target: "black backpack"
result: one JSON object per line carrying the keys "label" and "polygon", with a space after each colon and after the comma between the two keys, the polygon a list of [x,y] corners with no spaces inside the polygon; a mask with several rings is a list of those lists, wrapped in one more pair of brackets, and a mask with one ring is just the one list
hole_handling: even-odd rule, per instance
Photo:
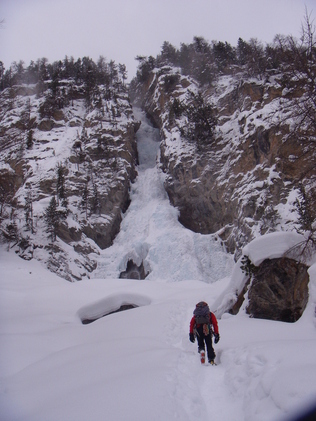
{"label": "black backpack", "polygon": [[195,317],[195,320],[196,324],[210,324],[210,311],[209,307],[207,303],[202,301],[196,304],[196,307],[193,313]]}

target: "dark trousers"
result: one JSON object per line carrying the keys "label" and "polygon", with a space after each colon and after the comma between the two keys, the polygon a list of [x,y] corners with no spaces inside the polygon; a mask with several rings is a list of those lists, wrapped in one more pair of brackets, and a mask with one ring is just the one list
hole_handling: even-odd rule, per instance
{"label": "dark trousers", "polygon": [[214,360],[216,355],[213,348],[212,343],[212,336],[211,331],[209,334],[205,335],[203,331],[203,325],[202,325],[197,328],[197,337],[198,347],[199,353],[201,350],[205,350],[205,343],[206,345],[207,351],[208,361],[213,360]]}

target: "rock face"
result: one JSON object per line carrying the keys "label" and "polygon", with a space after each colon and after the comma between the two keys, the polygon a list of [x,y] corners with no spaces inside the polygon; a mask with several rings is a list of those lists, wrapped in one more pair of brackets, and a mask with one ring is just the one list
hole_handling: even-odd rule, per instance
{"label": "rock face", "polygon": [[[199,88],[194,79],[181,74],[178,69],[166,66],[152,72],[146,83],[136,88],[133,96],[136,103],[142,106],[161,131],[161,166],[166,175],[165,186],[171,203],[180,210],[179,220],[185,227],[203,234],[217,233],[225,243],[228,251],[235,252],[255,237],[282,228],[287,229],[293,222],[287,219],[285,209],[293,208],[291,196],[301,182],[306,186],[312,186],[316,178],[315,151],[311,143],[297,142],[297,131],[293,133],[285,116],[295,104],[294,98],[298,98],[303,94],[299,87],[290,95],[282,87],[282,74],[263,80],[253,78],[249,81],[243,72],[219,76],[212,86],[200,88],[205,102],[213,105],[216,110],[218,121],[214,137],[209,141],[199,145],[185,138],[181,133],[185,120],[184,116],[175,116],[173,104],[176,100],[182,104],[187,104],[186,93],[190,90],[196,93]],[[166,80],[173,77],[176,82],[172,87],[166,85]]]}
{"label": "rock face", "polygon": [[[138,160],[135,134],[140,124],[134,118],[126,87],[121,85],[98,84],[88,106],[85,98],[86,92],[81,83],[75,84],[73,78],[62,82],[65,101],[61,109],[55,104],[53,111],[44,107],[51,95],[50,82],[45,83],[39,95],[35,85],[12,86],[0,92],[0,146],[1,150],[0,169],[1,231],[6,241],[24,258],[36,258],[45,262],[50,269],[68,280],[80,280],[96,268],[95,256],[102,249],[109,247],[119,231],[122,215],[130,204],[129,193],[130,185],[137,175],[136,166]],[[52,244],[46,230],[45,213],[52,197],[56,197],[58,207],[56,211],[64,215],[56,228],[57,240]],[[7,232],[10,227],[16,229],[12,235]],[[43,114],[45,110],[49,117]]]}
{"label": "rock face", "polygon": [[[311,146],[316,137],[315,127],[291,127],[293,120],[287,118],[305,93],[302,87],[284,88],[285,78],[283,73],[267,75],[265,79],[248,76],[241,67],[232,66],[216,76],[212,83],[201,87],[193,77],[184,74],[177,68],[166,65],[148,71],[148,76],[140,82],[132,84],[130,93],[116,72],[111,71],[91,80],[88,76],[94,67],[90,61],[83,60],[80,65],[83,73],[60,77],[58,83],[42,75],[38,82],[13,84],[0,92],[0,219],[3,238],[22,256],[47,261],[53,270],[68,279],[81,279],[95,268],[95,255],[102,249],[109,247],[119,230],[122,217],[129,205],[129,188],[136,176],[137,152],[135,134],[139,127],[134,118],[129,96],[144,109],[161,134],[160,155],[160,166],[165,175],[165,187],[171,203],[179,210],[179,221],[187,228],[203,234],[214,234],[220,238],[229,252],[238,254],[242,247],[256,236],[277,230],[287,230],[295,227],[298,217],[290,218],[300,183],[308,190],[316,181],[315,149]],[[197,135],[194,140],[188,138],[184,131],[188,118],[181,109],[190,103],[187,93],[200,92],[204,102],[215,109],[217,121],[215,132],[202,142]],[[46,231],[45,214],[51,199],[56,195],[59,215],[63,215],[56,228],[57,242],[52,245]],[[146,276],[144,270],[139,267],[121,276]],[[63,184],[61,188],[58,172],[62,168]],[[101,61],[98,68],[111,70],[109,66],[104,66]]]}
{"label": "rock face", "polygon": [[308,288],[309,276],[305,265],[288,258],[280,259],[267,259],[261,263],[248,292],[249,304],[246,310],[252,317],[266,319],[288,322],[295,322],[300,318],[306,306],[308,299]]}

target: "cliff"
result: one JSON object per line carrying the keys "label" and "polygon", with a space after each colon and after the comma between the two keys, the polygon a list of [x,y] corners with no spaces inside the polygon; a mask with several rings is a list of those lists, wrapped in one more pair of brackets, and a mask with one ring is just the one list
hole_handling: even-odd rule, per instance
{"label": "cliff", "polygon": [[2,74],[0,97],[0,198],[1,238],[23,258],[42,260],[53,271],[70,280],[82,279],[94,271],[100,251],[109,247],[120,230],[121,219],[130,204],[129,189],[136,176],[138,159],[135,134],[140,124],[134,117],[131,103],[145,110],[152,123],[159,128],[161,139],[158,165],[164,173],[164,185],[172,205],[177,208],[181,225],[197,233],[214,235],[236,259],[240,256],[242,247],[258,236],[277,231],[303,230],[315,233],[315,202],[316,156],[315,57],[289,43],[264,50],[255,43],[249,44],[241,41],[236,49],[220,43],[210,45],[197,37],[191,45],[182,44],[180,52],[165,42],[162,52],[156,59],[139,57],[140,64],[137,76],[127,88],[125,66],[106,61],[101,57],[97,63],[86,57],[77,61],[66,59],[49,65],[44,58],[24,69],[22,65]]}
{"label": "cliff", "polygon": [[2,237],[8,245],[24,258],[36,258],[46,263],[50,269],[69,280],[78,280],[89,275],[96,267],[94,256],[100,250],[110,246],[120,228],[121,219],[129,204],[129,186],[136,175],[137,153],[135,134],[139,125],[134,119],[126,88],[118,77],[93,84],[88,98],[87,79],[64,78],[58,77],[58,88],[54,87],[53,80],[48,77],[43,82],[31,83],[21,82],[6,88],[0,94],[0,143],[1,151],[0,178],[1,204],[1,227]]}
{"label": "cliff", "polygon": [[[145,84],[133,82],[133,100],[144,108],[154,123],[159,127],[162,136],[160,165],[166,175],[165,187],[171,202],[180,212],[179,221],[191,230],[205,234],[214,233],[221,238],[230,252],[235,252],[258,235],[281,230],[291,230],[298,226],[295,203],[301,185],[308,190],[314,190],[316,174],[314,140],[316,129],[297,124],[296,111],[299,102],[304,100],[305,91],[300,83],[293,84],[291,91],[284,86],[285,73],[274,72],[268,77],[250,77],[241,66],[233,66],[224,74],[219,73],[211,85],[201,87],[195,79],[173,66],[164,66],[152,70]],[[208,137],[192,139],[188,135],[189,116],[187,110],[193,111],[191,104],[198,108],[198,94],[202,96],[204,111],[210,106],[216,119],[213,131]]]}

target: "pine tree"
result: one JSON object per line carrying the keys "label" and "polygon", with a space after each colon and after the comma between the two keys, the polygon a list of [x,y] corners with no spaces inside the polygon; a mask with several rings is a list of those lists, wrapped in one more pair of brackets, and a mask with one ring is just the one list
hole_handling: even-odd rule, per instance
{"label": "pine tree", "polygon": [[26,229],[32,232],[32,234],[34,233],[33,218],[33,205],[32,194],[31,190],[28,190],[25,199],[24,213],[25,215]]}
{"label": "pine tree", "polygon": [[203,98],[201,93],[196,94],[189,90],[187,95],[187,99],[188,105],[184,109],[183,113],[187,118],[187,124],[182,130],[181,134],[189,140],[197,142],[197,145],[200,146],[206,143],[211,143],[214,139],[214,133],[217,122],[214,110],[211,104],[206,103]]}
{"label": "pine tree", "polygon": [[6,225],[4,229],[2,231],[3,236],[5,240],[8,244],[8,250],[10,249],[12,240],[13,241],[16,242],[18,241],[18,230],[16,222],[13,219],[13,221]]}
{"label": "pine tree", "polygon": [[114,106],[112,104],[111,109],[112,121],[112,125],[116,127],[114,128],[117,128],[117,121],[116,116],[117,118],[117,112]]}
{"label": "pine tree", "polygon": [[88,215],[89,203],[89,199],[88,201],[89,196],[88,183],[86,183],[84,189],[83,188],[82,199],[80,205],[85,212],[86,218],[87,220]]}
{"label": "pine tree", "polygon": [[245,65],[246,63],[250,61],[251,53],[251,49],[250,45],[241,38],[239,38],[238,41],[236,50],[238,63],[241,65]]}
{"label": "pine tree", "polygon": [[127,78],[127,74],[126,65],[122,64],[119,64],[119,72],[121,76],[122,80],[122,84],[124,88],[125,86],[125,81]]}
{"label": "pine tree", "polygon": [[65,182],[65,175],[66,169],[62,165],[58,165],[57,170],[57,198],[58,202],[60,200],[63,207],[67,208],[68,204],[67,197],[66,199]]}
{"label": "pine tree", "polygon": [[88,140],[88,137],[87,132],[85,128],[86,127],[83,127],[80,138],[80,141],[83,143],[81,144],[85,144]]}
{"label": "pine tree", "polygon": [[116,83],[118,76],[118,67],[115,62],[116,61],[111,60],[109,63],[108,68],[109,66],[109,72],[110,82],[112,85],[112,86]]}
{"label": "pine tree", "polygon": [[46,209],[44,215],[45,222],[47,227],[46,232],[49,233],[52,243],[56,240],[57,235],[57,231],[60,220],[60,215],[57,208],[57,203],[55,197],[56,196],[53,196],[50,201],[49,205]]}
{"label": "pine tree", "polygon": [[295,203],[296,209],[298,213],[298,222],[302,231],[313,231],[314,225],[316,218],[316,214],[314,206],[315,206],[315,199],[312,194],[312,193],[308,195],[303,185],[299,185],[299,198],[296,199]]}
{"label": "pine tree", "polygon": [[295,259],[299,254],[300,260],[305,261],[309,260],[315,254],[316,250],[316,214],[315,210],[316,206],[316,194],[315,190],[311,190],[307,193],[303,185],[299,186],[300,193],[299,197],[300,198],[296,199],[295,205],[298,213],[298,217],[299,229],[297,229],[298,232],[304,235],[305,239],[303,242],[297,245],[290,249],[288,253],[295,252]]}
{"label": "pine tree", "polygon": [[[3,90],[4,88],[4,83],[3,78],[5,70],[5,68],[2,61],[0,61],[0,90]],[[1,25],[1,20],[0,22],[0,27]]]}
{"label": "pine tree", "polygon": [[30,128],[31,110],[31,103],[30,98],[27,98],[25,106],[21,114],[21,122],[24,130],[28,130]]}
{"label": "pine tree", "polygon": [[99,195],[96,184],[94,182],[93,187],[93,195],[91,199],[91,213],[96,214],[100,214],[101,206]]}
{"label": "pine tree", "polygon": [[32,149],[33,145],[33,131],[31,130],[30,129],[27,136],[27,140],[26,143],[27,149]]}

